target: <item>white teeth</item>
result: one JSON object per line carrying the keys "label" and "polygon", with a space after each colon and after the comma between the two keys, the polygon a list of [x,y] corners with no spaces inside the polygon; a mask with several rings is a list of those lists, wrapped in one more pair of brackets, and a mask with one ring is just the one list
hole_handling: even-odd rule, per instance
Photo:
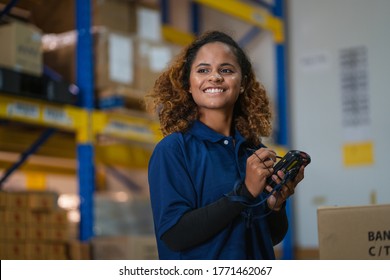
{"label": "white teeth", "polygon": [[207,89],[203,92],[210,93],[219,93],[223,92],[223,89],[219,88],[209,88]]}

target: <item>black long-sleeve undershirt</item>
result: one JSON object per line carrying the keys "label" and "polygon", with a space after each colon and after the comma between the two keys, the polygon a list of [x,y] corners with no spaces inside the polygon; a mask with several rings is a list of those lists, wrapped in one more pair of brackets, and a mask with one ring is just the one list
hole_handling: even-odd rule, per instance
{"label": "black long-sleeve undershirt", "polygon": [[[222,198],[207,206],[192,210],[184,214],[178,222],[163,234],[161,238],[170,249],[174,251],[182,251],[205,242],[223,229],[247,207],[239,202],[231,201],[227,196]],[[273,211],[267,217],[272,239],[274,245],[278,244],[284,237],[287,231],[288,224],[285,207],[278,211]],[[238,190],[238,194],[245,197],[250,200],[256,199],[249,193],[244,184]]]}

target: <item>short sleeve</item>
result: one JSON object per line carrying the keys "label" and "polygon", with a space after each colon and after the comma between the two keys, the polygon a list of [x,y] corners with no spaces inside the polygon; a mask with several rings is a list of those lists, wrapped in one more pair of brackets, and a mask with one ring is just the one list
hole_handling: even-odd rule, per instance
{"label": "short sleeve", "polygon": [[155,226],[156,234],[158,238],[170,228],[177,223],[184,213],[188,212],[196,207],[196,193],[194,189],[193,183],[187,169],[186,159],[184,150],[184,146],[179,134],[173,134],[163,139],[155,148],[151,157],[148,168],[148,175],[150,194]]}

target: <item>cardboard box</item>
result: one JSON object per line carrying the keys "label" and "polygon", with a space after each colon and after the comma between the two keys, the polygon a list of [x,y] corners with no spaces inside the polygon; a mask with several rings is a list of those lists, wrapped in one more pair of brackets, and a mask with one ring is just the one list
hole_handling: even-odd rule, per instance
{"label": "cardboard box", "polygon": [[51,241],[58,242],[66,242],[68,241],[70,236],[69,229],[67,226],[57,226],[55,227],[48,227],[47,230],[47,239]]}
{"label": "cardboard box", "polygon": [[69,259],[74,260],[90,260],[91,258],[91,254],[90,243],[88,242],[82,242],[77,240],[73,240],[68,243]]}
{"label": "cardboard box", "polygon": [[47,253],[46,258],[50,260],[64,260],[68,259],[67,250],[67,245],[64,243],[47,243],[46,251]]}
{"label": "cardboard box", "polygon": [[[0,241],[0,260],[2,260],[6,259],[7,255],[6,248],[6,243],[2,242],[1,238]],[[2,229],[0,227],[0,233]]]}
{"label": "cardboard box", "polygon": [[24,242],[26,239],[26,229],[24,225],[7,225],[7,227],[5,230],[5,239],[17,242]]}
{"label": "cardboard box", "polygon": [[0,36],[1,40],[0,49],[0,65],[17,71],[33,75],[40,76],[43,71],[43,63],[41,43],[41,39],[42,35],[40,29],[33,25],[15,21],[4,25],[0,25]]}
{"label": "cardboard box", "polygon": [[22,260],[26,259],[26,253],[25,255],[26,248],[25,243],[19,242],[13,242],[5,244],[5,259],[14,260]]}
{"label": "cardboard box", "polygon": [[36,226],[41,226],[39,227],[45,226],[48,222],[48,217],[50,213],[39,211],[27,211],[26,214],[26,225],[29,226],[35,225]]}
{"label": "cardboard box", "polygon": [[6,209],[0,209],[0,224],[4,224],[6,221],[6,211],[7,213]]}
{"label": "cardboard box", "polygon": [[157,79],[163,71],[167,69],[172,60],[180,51],[180,47],[176,45],[162,41],[158,42],[149,40],[142,39],[138,39],[137,44],[135,66],[135,88],[142,91],[147,92],[152,89]]}
{"label": "cardboard box", "polygon": [[27,192],[27,207],[32,210],[45,211],[52,211],[56,209],[57,209],[58,193],[49,191],[31,191]]}
{"label": "cardboard box", "polygon": [[30,242],[25,244],[25,255],[26,259],[31,260],[43,260],[47,258],[47,244],[40,242],[33,242],[35,243]]}
{"label": "cardboard box", "polygon": [[[98,97],[102,97],[113,96],[109,93],[123,93],[139,98],[139,92],[145,93],[152,88],[157,78],[179,52],[181,48],[178,46],[167,42],[147,40],[138,37],[130,33],[120,32],[101,27],[96,27],[93,29],[94,53],[94,79],[96,92],[99,92]],[[76,51],[75,47],[76,37],[76,31],[70,31],[62,34],[49,34],[43,36],[44,61],[46,65],[61,75],[65,81],[76,83],[76,66],[75,59]],[[128,89],[137,89],[138,91],[131,91]]]}
{"label": "cardboard box", "polygon": [[[121,86],[132,87],[134,82],[134,41],[130,33],[126,33],[113,31],[103,27],[95,27],[93,30],[93,40],[94,44],[93,48],[94,58],[94,76],[95,88],[99,89],[114,86]],[[63,33],[43,35],[43,39],[44,61],[46,65],[61,75],[64,80],[72,83],[76,83],[76,30]]]}
{"label": "cardboard box", "polygon": [[130,33],[136,32],[136,13],[137,9],[136,1],[118,0],[94,0],[93,3],[93,9],[92,13],[93,25],[98,26],[105,26],[113,30]]}
{"label": "cardboard box", "polygon": [[6,199],[7,195],[7,192],[1,191],[0,192],[0,209],[4,209],[7,205]]}
{"label": "cardboard box", "polygon": [[5,192],[6,202],[6,208],[9,209],[15,208],[18,209],[27,208],[28,202],[27,197],[27,193],[25,192],[16,191],[12,192]]}
{"label": "cardboard box", "polygon": [[371,260],[390,259],[390,205],[368,205],[366,206],[336,207],[322,207],[317,210],[320,259],[335,260],[347,259],[352,260]]}
{"label": "cardboard box", "polygon": [[5,227],[4,223],[1,223],[2,226],[0,226],[0,242],[1,242],[7,239],[7,235],[6,226]]}
{"label": "cardboard box", "polygon": [[[72,0],[48,0],[40,1],[18,1],[17,6],[30,12],[29,19],[45,33],[60,33],[75,29],[76,27],[76,1]],[[93,25],[104,25],[114,29],[118,29],[119,31],[132,32],[136,31],[136,1],[120,0],[91,0],[91,19]],[[2,0],[0,1],[8,3],[8,0]]]}
{"label": "cardboard box", "polygon": [[47,228],[46,227],[38,226],[28,226],[27,225],[26,230],[25,240],[30,241],[39,242],[43,242],[49,239],[48,236],[49,232]]}
{"label": "cardboard box", "polygon": [[54,227],[57,226],[67,226],[69,222],[68,217],[68,211],[64,209],[60,208],[59,208],[50,212],[47,217],[47,223],[52,226]]}
{"label": "cardboard box", "polygon": [[157,247],[154,235],[145,235],[139,236],[133,235],[131,236],[115,236],[97,237],[93,238],[91,242],[92,248],[92,258],[96,260],[147,260],[158,259],[158,254]]}
{"label": "cardboard box", "polygon": [[5,214],[4,223],[9,224],[18,224],[16,225],[25,224],[26,222],[27,212],[26,210],[22,208],[23,209],[7,209],[5,210]]}
{"label": "cardboard box", "polygon": [[135,49],[136,51],[135,41],[131,34],[118,32],[106,29],[100,29],[96,38],[95,45],[96,52],[95,61],[95,69],[96,89],[114,86],[125,86],[132,87],[135,79],[134,70]]}

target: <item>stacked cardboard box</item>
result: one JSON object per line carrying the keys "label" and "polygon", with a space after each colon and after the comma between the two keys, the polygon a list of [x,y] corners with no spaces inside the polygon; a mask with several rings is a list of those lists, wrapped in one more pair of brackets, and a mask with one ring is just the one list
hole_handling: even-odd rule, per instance
{"label": "stacked cardboard box", "polygon": [[[96,107],[101,109],[126,108],[144,110],[142,102],[145,95],[153,86],[156,79],[171,60],[180,51],[179,46],[165,42],[162,38],[160,12],[157,7],[147,1],[109,0],[92,0],[91,5],[92,12],[91,17],[94,31],[93,48],[94,83]],[[64,82],[76,84],[76,45],[77,39],[76,24],[76,2],[72,0],[57,1],[51,0],[40,3],[26,1],[18,4],[17,8],[21,8],[28,13],[28,20],[31,24],[23,24],[23,31],[19,25],[10,25],[6,33],[19,34],[0,46],[0,62],[7,66],[21,68],[40,76],[43,70],[43,65],[47,66],[59,74]],[[31,54],[32,47],[37,54],[33,64],[30,57],[28,64],[20,65],[20,59],[8,51],[3,50],[11,42],[15,44],[24,44]],[[32,39],[21,41],[21,34],[25,37],[34,32],[40,36],[32,36],[34,43],[30,42]],[[41,34],[44,38],[43,55],[41,48]],[[0,0],[6,4],[8,1]],[[5,37],[0,33],[1,38]]]}
{"label": "stacked cardboard box", "polygon": [[[160,11],[151,5],[139,4],[143,1],[111,0],[94,0],[92,5],[94,86],[95,92],[95,106],[100,109],[127,108],[139,110],[144,110],[142,103],[144,96],[153,86],[155,81],[169,62],[179,51],[179,47],[162,41]],[[77,84],[76,77],[76,47],[77,33],[75,29],[74,20],[70,20],[73,11],[75,11],[74,1],[66,0],[63,8],[50,9],[50,4],[41,11],[37,11],[33,8],[32,15],[37,25],[41,27],[45,35],[43,39],[44,63],[57,72],[67,81]],[[46,13],[45,10],[54,10]]]}
{"label": "stacked cardboard box", "polygon": [[0,49],[0,67],[8,68],[20,72],[36,76],[40,76],[43,71],[43,63],[41,43],[41,38],[42,34],[40,29],[33,25],[18,21],[14,21],[6,24],[0,25],[0,36],[1,40]]}
{"label": "stacked cardboard box", "polygon": [[[50,0],[40,1],[27,0],[25,1],[19,1],[16,3],[16,7],[12,8],[11,12],[18,9],[23,11],[23,16],[41,29],[45,34],[50,33],[61,33],[76,29],[76,5],[77,1],[71,0]],[[102,25],[126,32],[134,32],[136,18],[134,14],[134,6],[136,5],[136,1],[121,0],[91,0],[91,10],[92,8],[91,19],[93,25]],[[10,0],[0,0],[1,3],[8,4]]]}
{"label": "stacked cardboard box", "polygon": [[[94,59],[95,91],[97,100],[118,96],[127,97],[135,99],[142,99],[146,93],[152,88],[156,79],[167,66],[171,60],[181,49],[177,46],[169,43],[141,38],[135,34],[115,31],[102,26],[93,28],[94,48]],[[76,47],[76,31],[72,31],[60,34],[52,34],[44,35],[43,40],[44,58],[45,64],[61,74],[68,81],[75,83],[76,75],[76,61],[75,57]],[[98,103],[96,107],[100,107]]]}
{"label": "stacked cardboard box", "polygon": [[95,260],[158,260],[158,254],[156,242],[154,235],[123,235],[121,236],[100,236],[93,238],[91,242],[92,254],[92,258]]}
{"label": "stacked cardboard box", "polygon": [[57,202],[58,194],[54,192],[44,191],[31,191],[9,192],[2,191],[0,194],[0,222],[1,226],[0,233],[0,255],[1,259],[66,259],[70,258],[69,252],[70,232],[70,226],[67,216],[67,211],[58,207]]}

